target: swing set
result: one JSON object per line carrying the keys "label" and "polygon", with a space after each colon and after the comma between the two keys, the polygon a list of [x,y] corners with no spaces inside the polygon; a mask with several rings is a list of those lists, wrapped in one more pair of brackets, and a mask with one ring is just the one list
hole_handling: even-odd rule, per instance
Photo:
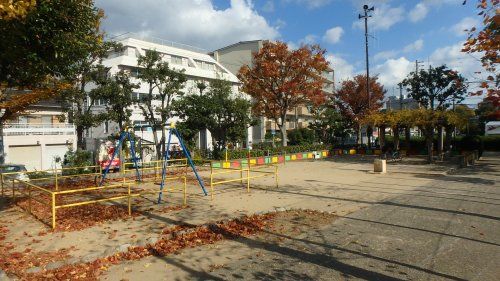
{"label": "swing set", "polygon": [[[203,181],[199,175],[189,152],[178,129],[176,127],[174,122],[166,126],[168,130],[168,139],[165,153],[162,157],[162,177],[157,201],[159,205],[162,200],[163,192],[165,185],[166,177],[169,167],[168,160],[170,160],[170,147],[172,139],[172,135],[175,135],[179,141],[183,153],[187,160],[187,162],[191,168],[205,196],[208,195]],[[104,170],[102,176],[99,186],[102,186],[110,169],[112,163],[117,154],[121,149],[124,143],[128,138],[130,145],[130,152],[134,166],[136,175],[136,181],[141,182],[141,178],[135,150],[135,143],[134,138],[127,128],[121,133],[118,142],[111,158],[108,164]],[[140,127],[152,127],[148,125]]]}

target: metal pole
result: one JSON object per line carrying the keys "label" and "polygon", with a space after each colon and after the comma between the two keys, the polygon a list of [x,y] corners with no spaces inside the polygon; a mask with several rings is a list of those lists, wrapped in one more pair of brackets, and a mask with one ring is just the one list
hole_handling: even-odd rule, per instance
{"label": "metal pole", "polygon": [[400,95],[399,99],[400,101],[400,110],[404,109],[403,108],[403,98],[402,89],[403,91],[402,85],[403,84],[399,83]]}
{"label": "metal pole", "polygon": [[[367,13],[370,11],[374,11],[374,7],[369,8],[369,6],[364,4],[363,8],[364,12],[364,15],[359,15],[358,18],[360,19],[364,19],[365,31],[365,46],[366,68],[366,92],[368,100],[368,111],[372,110],[371,109],[371,102],[370,83],[369,65],[368,32],[368,18],[372,16]],[[371,136],[372,134],[370,126],[367,129],[368,145],[370,148],[371,144]]]}

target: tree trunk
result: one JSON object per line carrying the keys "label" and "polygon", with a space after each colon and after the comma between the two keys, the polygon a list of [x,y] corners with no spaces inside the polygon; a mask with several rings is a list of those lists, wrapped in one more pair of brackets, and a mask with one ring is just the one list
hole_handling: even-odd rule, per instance
{"label": "tree trunk", "polygon": [[431,128],[426,128],[425,131],[426,144],[427,148],[428,155],[427,159],[429,164],[431,164],[433,161],[433,140],[434,130],[431,126]]}
{"label": "tree trunk", "polygon": [[357,127],[356,136],[356,142],[358,145],[362,145],[361,129],[362,131],[361,126],[362,125],[358,125]]}
{"label": "tree trunk", "polygon": [[451,151],[452,147],[452,135],[454,128],[452,126],[448,126],[446,127],[445,128],[445,136],[446,134],[445,143],[445,151]]}
{"label": "tree trunk", "polygon": [[287,126],[285,118],[283,116],[282,120],[285,120],[281,126],[280,127],[282,139],[282,146],[287,146],[287,141],[288,143],[287,136]]}
{"label": "tree trunk", "polygon": [[78,126],[76,127],[77,139],[77,149],[85,150],[84,132],[84,130],[83,126]]}
{"label": "tree trunk", "polygon": [[399,133],[399,128],[400,127],[397,126],[393,127],[393,139],[394,149],[395,151],[399,151],[400,144]]}
{"label": "tree trunk", "polygon": [[161,149],[162,155],[165,155],[167,149],[169,149],[170,148],[166,147],[168,145],[164,142],[166,142],[166,134],[165,127],[166,126],[162,125],[161,138]]}
{"label": "tree trunk", "polygon": [[158,140],[158,135],[156,129],[156,127],[153,123],[152,128],[153,126],[152,132],[153,130],[153,137],[156,149],[157,159],[157,160],[161,160],[162,158],[162,151],[161,144]]}
{"label": "tree trunk", "polygon": [[[4,146],[3,127],[3,120],[0,120],[0,164],[4,164],[5,163]],[[0,93],[1,95],[1,90]]]}
{"label": "tree trunk", "polygon": [[372,130],[373,130],[371,126],[369,126],[371,125],[367,126],[367,146],[370,150],[371,146],[372,134]]}
{"label": "tree trunk", "polygon": [[410,153],[411,145],[411,130],[410,126],[406,126],[405,129],[405,139],[407,155]]}
{"label": "tree trunk", "polygon": [[383,149],[385,145],[385,126],[383,125],[382,124],[379,128],[379,144],[381,149]]}
{"label": "tree trunk", "polygon": [[443,128],[444,127],[440,126],[438,128],[438,154],[440,159],[442,159],[442,154],[444,150],[443,148],[444,143],[443,142]]}

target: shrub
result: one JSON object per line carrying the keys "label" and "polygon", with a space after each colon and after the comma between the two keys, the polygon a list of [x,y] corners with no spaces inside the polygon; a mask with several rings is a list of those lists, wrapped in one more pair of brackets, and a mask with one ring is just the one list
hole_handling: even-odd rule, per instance
{"label": "shrub", "polygon": [[484,145],[484,150],[491,151],[500,151],[500,135],[489,135],[487,136],[483,136],[481,137],[483,141]]}
{"label": "shrub", "polygon": [[73,169],[67,169],[63,170],[63,175],[81,174],[90,172],[92,170],[88,168],[81,168],[81,167],[93,165],[92,153],[90,151],[80,150],[74,151],[70,147],[70,150],[65,154],[63,162],[63,168],[71,168],[76,167]]}
{"label": "shrub", "polygon": [[484,145],[482,140],[480,136],[464,136],[460,141],[457,146],[460,151],[469,151],[478,150],[479,152],[479,156],[481,156],[484,149]]}
{"label": "shrub", "polygon": [[315,142],[315,135],[314,131],[306,128],[298,128],[300,129],[295,129],[288,132],[287,137],[288,135],[288,143],[291,145],[304,145],[311,144]]}

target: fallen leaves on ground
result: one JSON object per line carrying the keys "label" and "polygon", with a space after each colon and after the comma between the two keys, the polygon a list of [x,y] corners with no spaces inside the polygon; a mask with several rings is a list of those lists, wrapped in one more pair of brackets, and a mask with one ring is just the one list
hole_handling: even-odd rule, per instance
{"label": "fallen leaves on ground", "polygon": [[97,280],[104,270],[114,264],[129,260],[137,260],[149,256],[163,256],[178,252],[185,248],[195,247],[208,244],[212,244],[225,239],[232,239],[254,235],[271,225],[273,219],[276,214],[266,214],[262,215],[253,215],[225,222],[220,222],[208,225],[198,226],[176,226],[171,229],[165,229],[163,233],[183,232],[178,235],[173,235],[170,239],[164,238],[152,245],[130,247],[127,252],[119,253],[87,263],[68,265],[52,270],[49,270],[34,274],[18,273],[16,276],[23,280]]}
{"label": "fallen leaves on ground", "polygon": [[[106,221],[125,219],[129,217],[127,207],[116,205],[109,205],[94,203],[96,204],[92,204],[59,209],[56,211],[56,231],[74,231],[88,228]],[[52,215],[50,207],[33,200],[31,203],[31,210],[33,215],[40,220],[47,223],[51,221]],[[17,202],[17,205],[26,210],[28,209],[29,201],[28,199],[22,199]],[[139,212],[132,212],[132,216],[138,216]]]}

